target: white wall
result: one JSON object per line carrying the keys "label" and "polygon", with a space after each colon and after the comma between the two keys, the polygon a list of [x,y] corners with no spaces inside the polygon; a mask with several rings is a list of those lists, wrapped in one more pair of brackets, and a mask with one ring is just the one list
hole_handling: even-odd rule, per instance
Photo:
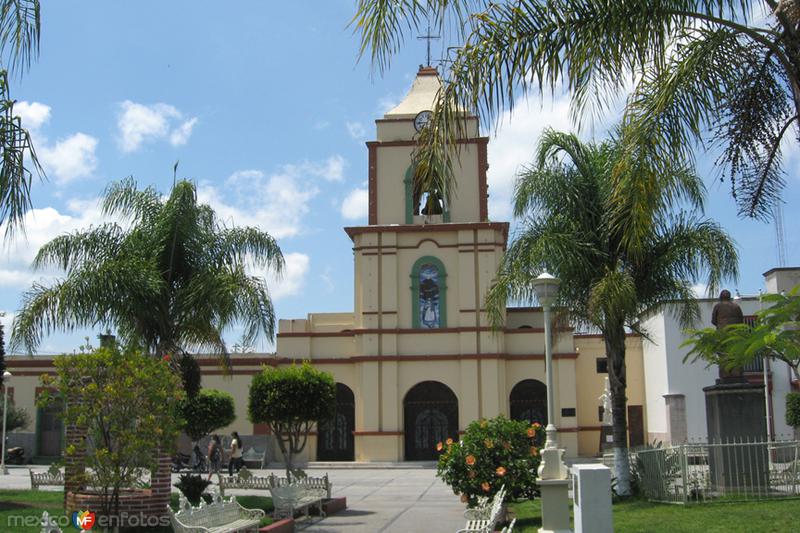
{"label": "white wall", "polygon": [[[643,350],[648,420],[647,432],[651,434],[667,433],[667,413],[664,394],[681,394],[685,396],[687,433],[690,438],[707,438],[704,387],[714,384],[719,372],[716,364],[706,368],[706,362],[682,362],[690,348],[680,346],[687,337],[674,313],[674,306],[641,322],[648,336],[643,341]],[[785,424],[785,394],[791,390],[790,368],[785,363],[771,362],[773,390],[772,397],[774,429],[777,435],[789,435],[792,429]],[[704,299],[699,301],[701,316],[696,325],[697,329],[711,326],[711,313],[717,299]],[[737,300],[745,316],[755,314],[760,305],[757,297],[751,296]]]}

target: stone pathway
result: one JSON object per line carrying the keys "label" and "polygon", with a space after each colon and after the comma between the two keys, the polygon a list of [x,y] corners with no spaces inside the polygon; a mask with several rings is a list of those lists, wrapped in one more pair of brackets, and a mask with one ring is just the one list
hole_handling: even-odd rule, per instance
{"label": "stone pathway", "polygon": [[[450,489],[435,476],[435,468],[397,468],[383,469],[308,469],[309,475],[318,476],[328,472],[335,496],[347,498],[348,509],[321,520],[316,518],[305,525],[301,519],[297,529],[309,533],[358,533],[441,532],[452,533],[464,527],[463,511],[464,507]],[[0,488],[30,489],[28,468],[10,467],[10,476],[0,476]],[[282,474],[281,470],[258,470],[256,475],[265,475],[270,472]],[[244,494],[246,491],[232,490],[230,494]],[[47,467],[33,467],[37,471],[45,471]],[[259,495],[269,496],[268,492],[258,491]],[[173,482],[177,481],[177,475],[173,475]]]}

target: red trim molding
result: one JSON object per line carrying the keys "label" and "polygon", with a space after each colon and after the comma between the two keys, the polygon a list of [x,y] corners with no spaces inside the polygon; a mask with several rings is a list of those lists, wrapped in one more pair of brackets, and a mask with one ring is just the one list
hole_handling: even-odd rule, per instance
{"label": "red trim molding", "polygon": [[368,223],[371,225],[377,225],[377,201],[378,197],[377,182],[377,145],[371,143],[367,143],[368,151]]}
{"label": "red trim molding", "polygon": [[481,221],[488,221],[488,186],[487,182],[488,158],[487,152],[488,138],[485,138],[485,142],[478,143],[478,158],[479,196],[479,216]]}
{"label": "red trim molding", "polygon": [[472,223],[451,223],[416,225],[409,225],[405,224],[399,225],[372,225],[366,226],[344,227],[345,231],[351,239],[360,234],[391,232],[398,233],[405,233],[414,232],[419,233],[449,231],[472,230],[491,230],[503,232],[503,238],[507,239],[509,224],[508,222],[474,222]]}

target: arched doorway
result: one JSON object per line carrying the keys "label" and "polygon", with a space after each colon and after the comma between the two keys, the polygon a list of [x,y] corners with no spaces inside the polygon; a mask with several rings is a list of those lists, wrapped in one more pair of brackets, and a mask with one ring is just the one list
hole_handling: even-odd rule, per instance
{"label": "arched doorway", "polygon": [[317,440],[317,459],[321,461],[354,461],[354,455],[355,404],[354,395],[349,387],[341,383],[336,383],[336,410],[334,416],[329,420],[319,424]]}
{"label": "arched doorway", "polygon": [[519,382],[512,389],[510,395],[510,418],[514,420],[526,420],[530,423],[538,422],[543,425],[547,425],[547,390],[545,384],[535,379],[527,379]]}
{"label": "arched doorway", "polygon": [[411,388],[406,395],[403,404],[404,412],[405,460],[436,460],[438,456],[436,444],[444,441],[448,438],[458,439],[458,401],[456,396],[450,388],[443,384],[435,381],[424,381]]}

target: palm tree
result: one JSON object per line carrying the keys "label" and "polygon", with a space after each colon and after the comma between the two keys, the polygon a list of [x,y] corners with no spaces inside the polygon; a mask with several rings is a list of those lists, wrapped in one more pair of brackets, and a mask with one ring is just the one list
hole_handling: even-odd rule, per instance
{"label": "palm tree", "polygon": [[[449,82],[441,92],[418,153],[422,183],[448,182],[438,190],[453,191],[450,151],[444,148],[459,134],[458,109],[477,109],[486,123],[505,108],[512,108],[519,93],[569,87],[573,98],[573,115],[578,119],[590,104],[603,108],[635,84],[626,106],[622,142],[639,150],[646,146],[653,165],[676,160],[692,160],[696,145],[716,146],[742,215],[768,217],[783,188],[781,146],[785,137],[800,143],[800,1],[796,0],[656,0],[644,1],[590,0],[519,0],[500,2],[477,0],[360,0],[352,23],[361,35],[361,55],[368,54],[380,70],[385,69],[408,35],[433,20],[443,32],[450,30],[461,45],[444,75]],[[752,11],[760,6],[769,15],[762,25]],[[615,172],[622,174],[630,167],[622,157]],[[436,177],[443,167],[447,174]]]}
{"label": "palm tree", "polygon": [[228,351],[221,333],[236,322],[244,325],[243,339],[251,343],[261,332],[271,339],[275,329],[275,315],[265,280],[247,274],[245,265],[251,263],[281,273],[284,263],[278,244],[269,234],[252,227],[224,227],[209,206],[198,203],[194,183],[179,180],[166,199],[151,186],[140,190],[132,177],[107,186],[102,206],[104,214],[118,217],[125,225],[111,222],[55,238],[40,249],[33,263],[34,268],[55,266],[64,270],[67,276],[48,286],[37,283],[24,295],[23,305],[13,324],[11,346],[35,350],[44,335],[56,329],[70,330],[101,326],[115,329],[123,342],[138,344],[157,356],[205,349],[227,357]]}
{"label": "palm tree", "polygon": [[[495,281],[487,296],[487,307],[494,327],[502,326],[507,300],[532,301],[534,297],[532,280],[544,269],[561,278],[560,305],[566,320],[600,330],[605,343],[612,400],[613,441],[619,494],[630,494],[630,474],[627,447],[625,338],[627,330],[638,331],[640,317],[668,304],[673,306],[683,324],[690,325],[699,314],[691,285],[705,273],[710,291],[714,291],[723,277],[736,277],[738,259],[734,243],[718,225],[702,218],[704,190],[698,177],[687,166],[675,167],[671,175],[655,177],[659,194],[651,197],[646,215],[649,231],[642,240],[628,238],[635,219],[643,215],[631,202],[621,202],[613,169],[623,149],[617,140],[584,145],[574,135],[546,130],[540,141],[533,165],[522,172],[515,185],[515,216],[522,220],[520,230],[505,254]],[[684,210],[675,213],[676,202],[684,206]]]}
{"label": "palm tree", "polygon": [[[38,161],[29,133],[22,126],[20,117],[14,115],[14,99],[10,96],[9,85],[9,69],[0,68],[0,223],[6,223],[6,235],[10,235],[17,229],[21,228],[25,214],[31,206],[30,189],[34,173],[43,178],[44,172]],[[20,73],[28,68],[32,58],[38,55],[40,27],[40,7],[39,0],[0,0],[0,63],[9,67],[12,72]]]}

